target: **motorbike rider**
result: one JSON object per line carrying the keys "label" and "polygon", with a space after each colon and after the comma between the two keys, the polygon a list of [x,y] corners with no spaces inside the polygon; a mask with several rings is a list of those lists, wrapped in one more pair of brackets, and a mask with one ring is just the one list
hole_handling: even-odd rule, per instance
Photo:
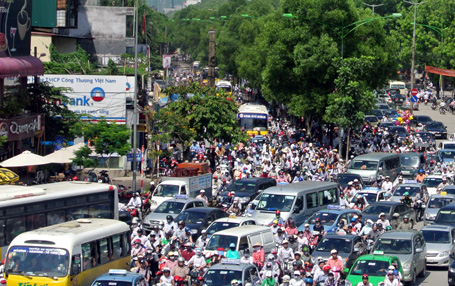
{"label": "motorbike rider", "polygon": [[424,212],[424,205],[426,205],[428,201],[428,194],[424,192],[425,191],[421,189],[420,192],[417,193],[415,198],[414,199],[414,208],[416,212],[416,218],[417,220],[421,220],[422,217]]}
{"label": "motorbike rider", "polygon": [[139,239],[142,245],[145,245],[148,239],[147,236],[143,235],[143,231],[142,229],[138,229],[137,234],[133,239],[132,237],[132,241],[137,241],[135,240]]}
{"label": "motorbike rider", "polygon": [[177,223],[174,220],[173,216],[171,215],[167,215],[166,217],[166,221],[164,223],[164,231],[167,232],[176,230],[178,227]]}
{"label": "motorbike rider", "polygon": [[256,242],[253,246],[253,253],[252,255],[253,261],[258,267],[262,267],[264,265],[265,257],[265,253],[260,242]]}
{"label": "motorbike rider", "polygon": [[289,249],[289,244],[288,240],[284,239],[282,243],[282,247],[280,248],[279,249],[277,254],[278,258],[278,260],[280,263],[280,264],[288,260],[294,260],[294,254],[292,249],[290,247]]}
{"label": "motorbike rider", "polygon": [[318,216],[315,220],[315,225],[313,227],[313,231],[319,232],[321,234],[319,235],[324,235],[324,228],[321,222],[321,220]]}
{"label": "motorbike rider", "polygon": [[277,232],[274,236],[275,243],[279,244],[281,245],[285,239],[284,231],[283,231],[281,227],[279,228],[278,228]]}
{"label": "motorbike rider", "polygon": [[243,251],[243,255],[240,259],[240,263],[249,264],[253,264],[254,262],[253,258],[250,254],[250,252],[248,248]]}
{"label": "motorbike rider", "polygon": [[449,183],[447,181],[447,177],[443,177],[442,180],[442,181],[438,186],[436,191],[438,192],[436,193],[440,193],[442,189],[443,190],[446,186],[449,186]]}
{"label": "motorbike rider", "polygon": [[290,281],[289,284],[291,286],[302,286],[304,285],[304,281],[301,277],[301,274],[299,270],[297,270],[293,272],[294,276]]}
{"label": "motorbike rider", "polygon": [[241,214],[241,207],[239,202],[239,198],[237,197],[236,197],[233,202],[229,209],[228,208],[227,213],[232,213],[238,216]]}
{"label": "motorbike rider", "polygon": [[136,239],[135,238],[133,247],[131,250],[131,257],[134,258],[138,257],[139,256],[145,256],[145,249],[142,244],[140,239]]}
{"label": "motorbike rider", "polygon": [[272,271],[267,271],[265,276],[267,277],[263,280],[263,281],[261,285],[262,286],[276,286],[277,282],[276,281],[272,276]]}
{"label": "motorbike rider", "polygon": [[239,253],[236,249],[236,247],[235,243],[231,243],[229,246],[229,250],[226,253],[226,258],[231,259],[240,259]]}
{"label": "motorbike rider", "polygon": [[323,273],[317,277],[315,275],[314,279],[315,277],[314,282],[315,280],[316,285],[320,285],[320,283],[325,283],[328,279],[328,275],[330,270],[330,266],[326,265],[324,265],[322,271],[323,269]]}
{"label": "motorbike rider", "polygon": [[312,260],[312,259],[308,245],[304,245],[302,248],[303,255],[302,253],[301,258],[301,260],[305,262],[311,262]]}
{"label": "motorbike rider", "polygon": [[200,193],[197,197],[196,195],[196,199],[199,199],[205,201],[205,202],[208,206],[208,199],[206,195],[205,197],[205,190],[201,189],[200,192]]}
{"label": "motorbike rider", "polygon": [[289,286],[290,279],[289,275],[284,275],[282,279],[283,281],[282,285],[281,283],[280,286]]}
{"label": "motorbike rider", "polygon": [[338,256],[338,252],[336,249],[332,249],[331,252],[331,256],[327,261],[326,266],[327,264],[330,268],[335,267],[339,267],[340,269],[344,269],[344,260],[339,257]]}
{"label": "motorbike rider", "polygon": [[188,266],[185,266],[185,260],[183,257],[179,257],[177,260],[178,264],[172,269],[170,274],[174,277],[177,276],[182,277],[184,281],[184,282],[188,282],[189,278],[189,270]]}
{"label": "motorbike rider", "polygon": [[375,223],[381,223],[383,227],[391,226],[390,225],[390,223],[388,219],[386,219],[385,213],[380,213],[379,216],[379,218],[377,222]]}
{"label": "motorbike rider", "polygon": [[378,228],[378,224],[376,223],[372,225],[372,230],[367,234],[368,238],[374,241],[376,241],[382,233],[380,232]]}
{"label": "motorbike rider", "polygon": [[296,240],[295,235],[289,235],[288,238],[289,244],[289,248],[291,248],[295,254],[297,252],[299,248],[299,244]]}
{"label": "motorbike rider", "polygon": [[191,258],[188,262],[189,267],[198,268],[204,268],[206,265],[206,260],[204,256],[202,254],[202,250],[201,248],[197,248],[195,252],[195,255],[191,257]]}
{"label": "motorbike rider", "polygon": [[390,180],[390,177],[388,176],[386,176],[385,180],[382,184],[382,190],[383,190],[391,194],[391,193],[393,189],[393,184]]}
{"label": "motorbike rider", "polygon": [[398,225],[397,229],[400,230],[410,230],[412,229],[412,225],[409,220],[409,216],[408,215],[404,215],[403,217],[403,221]]}
{"label": "motorbike rider", "polygon": [[130,207],[136,209],[140,217],[142,216],[140,211],[142,207],[142,201],[140,196],[138,196],[138,192],[133,192],[133,198],[132,196],[129,202],[128,201],[127,207]]}
{"label": "motorbike rider", "polygon": [[369,282],[369,278],[367,274],[363,274],[362,277],[362,281],[357,284],[357,286],[373,286],[373,284]]}
{"label": "motorbike rider", "polygon": [[206,230],[202,230],[201,232],[201,236],[197,239],[195,244],[196,244],[197,247],[204,249],[207,244],[209,237],[207,236],[207,232]]}
{"label": "motorbike rider", "polygon": [[409,192],[405,191],[407,192],[404,192],[404,195],[402,199],[401,198],[401,202],[405,204],[409,207],[412,207],[412,201],[413,203],[411,196],[410,198]]}
{"label": "motorbike rider", "polygon": [[416,179],[417,182],[422,183],[426,176],[425,171],[422,169],[420,169],[418,174],[415,179]]}

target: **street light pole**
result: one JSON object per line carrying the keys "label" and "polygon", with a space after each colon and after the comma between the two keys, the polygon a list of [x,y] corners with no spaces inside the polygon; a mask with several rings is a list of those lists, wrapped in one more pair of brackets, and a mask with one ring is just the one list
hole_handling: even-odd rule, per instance
{"label": "street light pole", "polygon": [[385,5],[383,4],[371,4],[363,3],[363,4],[372,8],[372,13],[374,16],[375,12],[375,8],[378,7]]}
{"label": "street light pole", "polygon": [[135,53],[134,70],[135,74],[134,78],[134,82],[135,86],[133,100],[133,133],[132,140],[133,158],[132,167],[133,175],[132,186],[133,192],[136,192],[136,175],[137,169],[136,167],[137,161],[136,157],[137,153],[137,112],[138,114],[137,103],[138,81],[137,79],[138,75],[138,63],[137,65],[138,57],[138,8],[139,8],[138,4],[138,0],[135,0],[135,20],[136,18],[135,27],[135,33],[134,38],[135,36],[134,45]]}
{"label": "street light pole", "polygon": [[428,1],[422,2],[412,2],[404,0],[404,2],[405,2],[414,6],[414,21],[413,34],[412,53],[411,72],[411,89],[415,88],[414,87],[415,79],[415,53],[416,33],[416,21],[417,7],[418,5],[426,3]]}

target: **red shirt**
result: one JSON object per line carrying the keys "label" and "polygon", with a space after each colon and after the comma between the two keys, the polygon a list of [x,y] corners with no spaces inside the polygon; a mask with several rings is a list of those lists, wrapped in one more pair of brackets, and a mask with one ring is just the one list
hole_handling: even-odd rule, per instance
{"label": "red shirt", "polygon": [[193,255],[194,257],[195,253],[193,250],[188,251],[187,249],[183,249],[185,250],[181,251],[181,256],[187,261],[189,261],[192,257]]}

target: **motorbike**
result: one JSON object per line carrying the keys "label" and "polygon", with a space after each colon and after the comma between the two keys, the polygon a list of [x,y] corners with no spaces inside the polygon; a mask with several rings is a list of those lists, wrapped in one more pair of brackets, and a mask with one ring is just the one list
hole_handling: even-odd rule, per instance
{"label": "motorbike", "polygon": [[367,245],[367,249],[369,253],[373,247],[374,241],[375,240],[369,239],[367,239],[366,241]]}
{"label": "motorbike", "polygon": [[94,169],[88,171],[87,178],[86,177],[85,181],[92,182],[98,182],[98,177],[94,171]]}
{"label": "motorbike", "polygon": [[314,231],[312,232],[313,234],[313,238],[310,242],[310,249],[312,253],[315,249],[318,243],[322,237],[322,234],[318,231]]}
{"label": "motorbike", "polygon": [[432,110],[436,110],[436,104],[433,102],[432,101],[431,108]]}
{"label": "motorbike", "polygon": [[98,180],[99,183],[107,183],[109,184],[110,183],[110,179],[108,173],[108,171],[107,170],[104,170],[100,171],[100,174]]}
{"label": "motorbike", "polygon": [[416,220],[417,222],[422,220],[424,215],[425,207],[426,207],[424,203],[421,199],[420,199],[415,202],[414,207],[416,214]]}

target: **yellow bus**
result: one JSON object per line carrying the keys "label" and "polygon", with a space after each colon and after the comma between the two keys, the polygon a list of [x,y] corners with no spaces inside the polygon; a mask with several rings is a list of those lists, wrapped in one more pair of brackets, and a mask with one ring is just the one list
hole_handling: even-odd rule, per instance
{"label": "yellow bus", "polygon": [[71,182],[63,182],[31,186],[3,185],[0,186],[0,233],[0,246],[1,250],[0,257],[4,257],[4,253],[12,240],[21,233],[42,227],[81,218],[99,218],[118,219],[118,196],[117,189],[114,185],[76,181]]}
{"label": "yellow bus", "polygon": [[11,242],[7,252],[4,275],[7,285],[14,286],[34,285],[39,286],[49,285],[70,286],[83,286],[90,285],[93,280],[101,274],[107,272],[111,269],[129,269],[130,259],[130,230],[127,224],[120,221],[108,219],[78,219],[78,220],[66,222],[38,229],[20,234]]}
{"label": "yellow bus", "polygon": [[247,103],[240,106],[238,112],[238,116],[239,123],[241,128],[246,131],[248,135],[268,135],[268,111],[266,106],[258,104],[251,103]]}

